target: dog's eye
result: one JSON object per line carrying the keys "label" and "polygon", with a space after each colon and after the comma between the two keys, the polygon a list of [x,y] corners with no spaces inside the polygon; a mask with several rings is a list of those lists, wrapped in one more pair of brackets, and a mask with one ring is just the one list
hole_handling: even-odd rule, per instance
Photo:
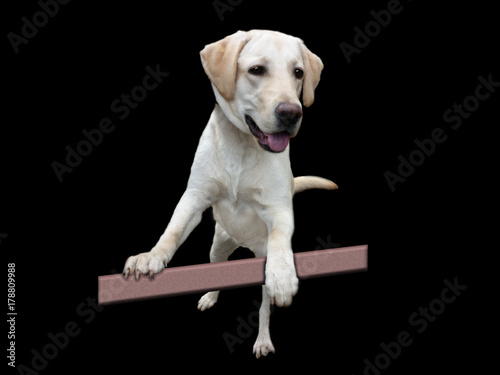
{"label": "dog's eye", "polygon": [[266,70],[265,69],[263,66],[252,66],[248,71],[250,74],[259,76],[264,74]]}
{"label": "dog's eye", "polygon": [[298,79],[302,79],[304,74],[303,70],[298,68],[296,69],[295,69],[294,73],[296,78]]}

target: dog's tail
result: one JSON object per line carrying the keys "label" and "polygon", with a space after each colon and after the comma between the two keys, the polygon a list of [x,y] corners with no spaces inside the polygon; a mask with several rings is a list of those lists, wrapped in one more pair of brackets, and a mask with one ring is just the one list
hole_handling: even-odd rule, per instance
{"label": "dog's tail", "polygon": [[320,189],[333,190],[338,189],[338,186],[333,182],[327,179],[315,176],[303,176],[299,177],[294,177],[294,194],[310,189]]}

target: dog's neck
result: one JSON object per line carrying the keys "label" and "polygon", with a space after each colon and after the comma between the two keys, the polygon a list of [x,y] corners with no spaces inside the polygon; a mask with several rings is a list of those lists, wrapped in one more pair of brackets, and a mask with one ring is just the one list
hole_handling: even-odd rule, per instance
{"label": "dog's neck", "polygon": [[[218,153],[223,153],[234,158],[246,157],[259,158],[263,156],[264,152],[260,152],[252,138],[253,136],[242,131],[234,124],[229,119],[225,114],[219,104],[216,104],[214,109],[213,116],[215,121],[212,122],[216,140],[215,146]],[[225,157],[224,160],[229,159]]]}

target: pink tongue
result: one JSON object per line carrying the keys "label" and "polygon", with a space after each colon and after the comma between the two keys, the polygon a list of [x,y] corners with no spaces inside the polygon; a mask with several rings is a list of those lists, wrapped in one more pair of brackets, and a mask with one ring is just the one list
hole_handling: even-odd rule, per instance
{"label": "pink tongue", "polygon": [[284,150],[287,146],[288,145],[290,136],[287,132],[279,132],[281,133],[270,134],[266,134],[268,143],[270,148],[274,151],[276,152],[280,152]]}

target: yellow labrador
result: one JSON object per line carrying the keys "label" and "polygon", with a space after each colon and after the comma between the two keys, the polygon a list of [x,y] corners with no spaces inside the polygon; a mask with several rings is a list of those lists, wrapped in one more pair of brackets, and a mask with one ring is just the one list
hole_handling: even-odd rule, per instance
{"label": "yellow labrador", "polygon": [[[217,42],[207,45],[201,52],[201,60],[206,73],[211,81],[217,102],[199,142],[192,166],[187,188],[180,200],[164,233],[151,251],[129,257],[125,263],[124,276],[147,274],[151,277],[165,267],[181,244],[200,221],[204,210],[211,206],[216,221],[214,238],[210,253],[211,262],[226,261],[231,253],[240,246],[250,248],[257,257],[267,256],[258,337],[253,349],[257,357],[274,351],[269,332],[270,302],[280,306],[289,306],[298,289],[298,284],[291,245],[294,223],[292,200],[294,193],[310,188],[337,189],[336,183],[319,177],[293,177],[289,157],[289,140],[297,134],[302,121],[302,107],[299,99],[301,92],[304,105],[308,107],[313,103],[315,89],[319,82],[323,64],[319,57],[309,51],[300,39],[274,31],[252,30],[247,32],[239,31]],[[203,295],[198,304],[200,311],[212,307],[217,300],[219,291],[213,291]]]}

